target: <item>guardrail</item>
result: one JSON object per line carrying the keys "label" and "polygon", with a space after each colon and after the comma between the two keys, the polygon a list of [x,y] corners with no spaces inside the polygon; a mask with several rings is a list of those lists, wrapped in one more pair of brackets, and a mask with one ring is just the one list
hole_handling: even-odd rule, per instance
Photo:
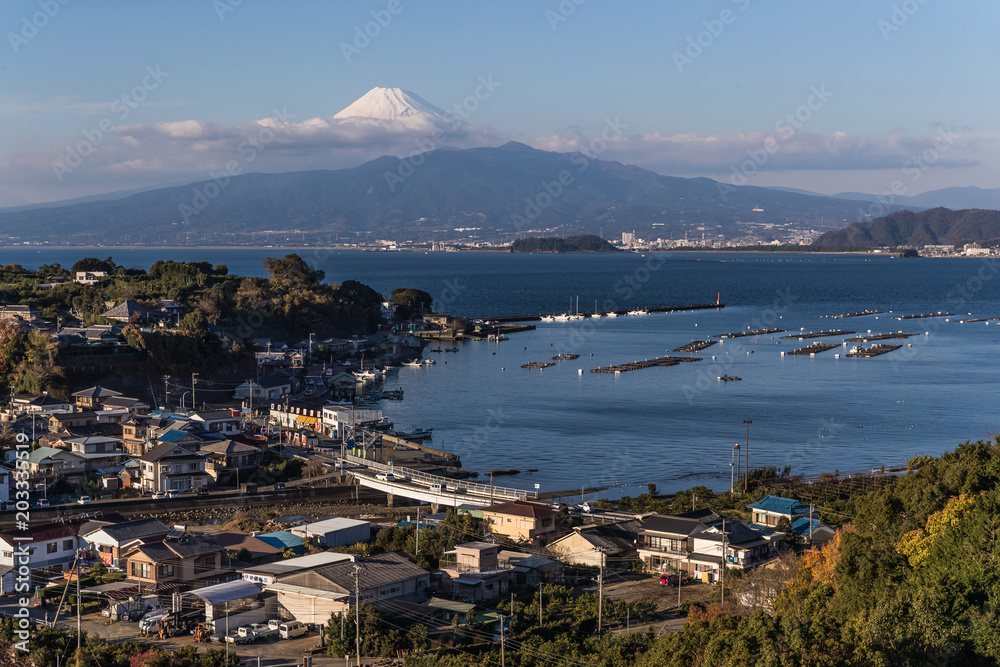
{"label": "guardrail", "polygon": [[453,491],[457,488],[464,488],[466,492],[485,497],[499,498],[505,500],[527,500],[537,498],[537,492],[509,487],[491,486],[487,484],[457,480],[426,473],[399,466],[392,466],[369,460],[349,454],[338,455],[338,458],[351,464],[363,466],[377,471],[398,473],[416,481],[424,482],[430,485],[440,484],[445,491]]}

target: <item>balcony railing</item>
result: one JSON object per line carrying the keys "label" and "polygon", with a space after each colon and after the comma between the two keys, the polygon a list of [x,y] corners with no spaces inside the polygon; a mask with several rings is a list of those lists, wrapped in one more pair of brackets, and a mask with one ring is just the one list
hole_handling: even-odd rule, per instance
{"label": "balcony railing", "polygon": [[478,574],[484,576],[494,575],[512,570],[514,566],[508,563],[499,563],[492,567],[484,567],[461,563],[453,559],[444,559],[439,562],[439,569],[457,570],[460,573]]}

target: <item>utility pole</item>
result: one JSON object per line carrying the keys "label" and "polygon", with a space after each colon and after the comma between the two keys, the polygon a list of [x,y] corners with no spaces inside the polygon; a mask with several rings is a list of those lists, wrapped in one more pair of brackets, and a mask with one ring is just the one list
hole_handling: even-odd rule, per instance
{"label": "utility pole", "polygon": [[681,607],[681,594],[682,580],[683,576],[681,568],[681,563],[682,562],[678,561],[679,566],[677,575],[678,577],[678,599],[677,601],[679,610]]}
{"label": "utility pole", "polygon": [[603,586],[604,570],[606,555],[602,550],[601,557],[601,562],[599,572],[599,594],[598,617],[598,629],[597,627],[598,637],[600,637],[602,629],[603,611]]}
{"label": "utility pole", "polygon": [[809,513],[809,544],[812,544],[813,520],[813,506],[814,505],[810,504]]}
{"label": "utility pole", "polygon": [[499,617],[500,624],[501,648],[501,667],[505,667],[505,634],[504,619],[501,614]]}
{"label": "utility pole", "polygon": [[169,381],[171,376],[167,375],[164,375],[165,392],[164,397],[164,410],[169,410],[169,403],[168,399],[169,393]]}
{"label": "utility pole", "polygon": [[360,635],[360,576],[361,566],[355,563],[354,567],[355,571],[356,585],[356,650],[357,665],[361,666]]}
{"label": "utility pole", "polygon": [[82,618],[81,614],[82,604],[80,578],[79,549],[76,554],[76,568],[77,590],[77,628],[78,632],[77,639],[77,645],[78,653],[81,649],[82,645]]}
{"label": "utility pole", "polygon": [[749,426],[753,421],[748,419],[743,421],[746,426],[746,437],[745,462],[744,490],[744,494],[746,494],[748,490],[749,461]]}
{"label": "utility pole", "polygon": [[493,472],[489,472],[490,480],[490,505],[493,505]]}
{"label": "utility pole", "polygon": [[418,559],[419,553],[419,542],[420,520],[420,508],[418,504],[417,511],[416,534],[415,559]]}
{"label": "utility pole", "polygon": [[543,595],[542,590],[543,584],[540,576],[539,579],[539,626],[543,625]]}
{"label": "utility pole", "polygon": [[196,410],[195,389],[196,381],[196,377],[199,376],[199,373],[192,372],[192,412]]}
{"label": "utility pole", "polygon": [[722,533],[722,566],[720,574],[721,590],[721,602],[723,606],[725,602],[725,575],[727,558],[726,535],[726,520],[723,516]]}

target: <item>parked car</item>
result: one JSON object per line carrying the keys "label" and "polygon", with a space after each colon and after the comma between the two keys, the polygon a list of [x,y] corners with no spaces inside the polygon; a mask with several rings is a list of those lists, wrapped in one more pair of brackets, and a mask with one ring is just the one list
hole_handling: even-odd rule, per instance
{"label": "parked car", "polygon": [[162,500],[167,498],[168,497],[166,493],[164,492],[156,492],[150,497],[154,500]]}
{"label": "parked car", "polygon": [[681,581],[682,577],[678,574],[671,574],[667,575],[661,575],[659,578],[659,585],[669,586],[667,585],[673,586],[678,585]]}
{"label": "parked car", "polygon": [[36,504],[36,506],[40,508],[49,507],[50,505],[49,500],[46,498],[40,498],[42,499],[37,499]]}
{"label": "parked car", "polygon": [[202,496],[206,496],[210,495],[210,492],[208,488],[203,487],[197,490],[197,495]]}
{"label": "parked car", "polygon": [[286,484],[283,482],[278,482],[274,485],[275,489],[282,490],[286,489]]}
{"label": "parked car", "polygon": [[139,622],[139,632],[147,633],[157,627],[158,623],[166,614],[162,611],[158,611],[149,613],[143,616]]}
{"label": "parked car", "polygon": [[119,613],[119,620],[126,622],[139,622],[146,613],[140,609],[130,609]]}
{"label": "parked car", "polygon": [[251,643],[256,638],[253,629],[249,624],[244,626],[241,626],[235,631],[225,636],[226,643],[241,644]]}
{"label": "parked car", "polygon": [[176,490],[170,490],[168,491],[167,492],[167,498],[171,499],[180,498],[180,492]]}
{"label": "parked car", "polygon": [[283,639],[292,639],[307,634],[308,630],[306,626],[300,622],[296,621],[290,621],[279,625],[279,636]]}
{"label": "parked car", "polygon": [[90,496],[89,495],[85,495],[80,497],[77,501],[78,504],[84,505],[91,504],[92,500]]}
{"label": "parked car", "polygon": [[579,505],[580,510],[585,513],[593,513],[593,506],[588,502],[584,502]]}

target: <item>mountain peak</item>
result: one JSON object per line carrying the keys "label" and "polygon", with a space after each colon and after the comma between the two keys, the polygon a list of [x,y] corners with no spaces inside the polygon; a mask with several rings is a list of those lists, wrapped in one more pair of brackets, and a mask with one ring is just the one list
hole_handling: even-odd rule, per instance
{"label": "mountain peak", "polygon": [[449,124],[453,122],[444,111],[415,94],[402,88],[390,88],[376,87],[341,111],[334,115],[335,119],[361,118],[407,122],[417,120],[428,120],[435,124]]}
{"label": "mountain peak", "polygon": [[509,141],[504,144],[498,147],[501,150],[516,151],[535,151],[537,150],[525,144],[515,141]]}

